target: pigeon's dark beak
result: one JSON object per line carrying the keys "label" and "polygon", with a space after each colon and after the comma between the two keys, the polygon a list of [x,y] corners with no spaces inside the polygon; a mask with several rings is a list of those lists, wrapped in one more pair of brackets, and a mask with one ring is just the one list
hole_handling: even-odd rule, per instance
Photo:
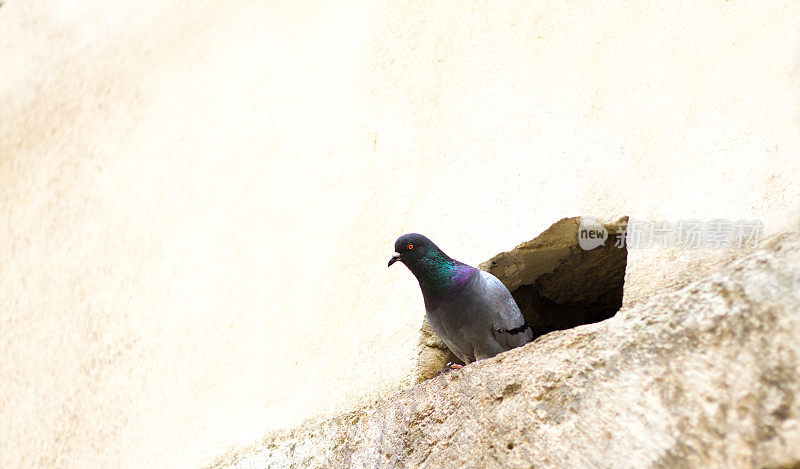
{"label": "pigeon's dark beak", "polygon": [[388,266],[386,267],[389,267],[400,259],[400,254],[395,252],[392,256],[388,263]]}

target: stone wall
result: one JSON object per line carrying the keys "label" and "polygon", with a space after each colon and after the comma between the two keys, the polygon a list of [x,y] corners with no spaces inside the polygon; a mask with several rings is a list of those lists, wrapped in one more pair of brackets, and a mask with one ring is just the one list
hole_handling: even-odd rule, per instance
{"label": "stone wall", "polygon": [[[424,310],[415,279],[403,269],[385,269],[397,235],[422,231],[456,259],[475,265],[533,239],[562,217],[591,216],[601,220],[760,219],[769,233],[783,233],[791,213],[800,208],[800,90],[797,86],[800,5],[706,1],[618,3],[563,1],[436,2],[257,2],[234,0],[91,2],[72,0],[6,0],[0,14],[0,467],[198,466],[231,446],[249,444],[268,432],[293,427],[313,416],[335,415],[415,383],[419,376],[419,332]],[[634,307],[657,292],[678,289],[718,268],[735,252],[643,249],[627,252],[623,307]]]}

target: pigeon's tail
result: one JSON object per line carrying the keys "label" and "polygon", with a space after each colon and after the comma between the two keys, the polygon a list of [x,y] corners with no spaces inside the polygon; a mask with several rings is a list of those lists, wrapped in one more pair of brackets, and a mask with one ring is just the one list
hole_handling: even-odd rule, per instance
{"label": "pigeon's tail", "polygon": [[514,348],[528,343],[533,340],[533,330],[524,322],[518,328],[496,331],[507,338],[508,346]]}
{"label": "pigeon's tail", "polygon": [[501,331],[512,335],[515,335],[523,333],[529,330],[532,332],[531,328],[525,323],[522,324],[522,325],[516,328],[507,330]]}

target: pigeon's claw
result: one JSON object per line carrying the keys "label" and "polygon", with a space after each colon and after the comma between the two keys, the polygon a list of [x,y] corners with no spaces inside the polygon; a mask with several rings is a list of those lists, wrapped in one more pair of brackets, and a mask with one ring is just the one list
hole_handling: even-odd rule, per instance
{"label": "pigeon's claw", "polygon": [[450,362],[445,365],[445,368],[439,373],[445,373],[453,370],[457,370],[462,368],[465,366],[451,362]]}

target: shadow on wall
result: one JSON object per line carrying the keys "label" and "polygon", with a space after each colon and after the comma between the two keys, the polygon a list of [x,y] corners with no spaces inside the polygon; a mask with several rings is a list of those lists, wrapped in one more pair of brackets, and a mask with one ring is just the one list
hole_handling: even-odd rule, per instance
{"label": "shadow on wall", "polygon": [[[620,241],[624,234],[623,228],[629,218],[624,217],[614,223],[602,225],[609,234],[604,244],[591,250],[583,250],[577,241],[581,217],[561,219],[532,240],[521,244],[511,251],[499,254],[478,266],[499,278],[510,291],[534,333],[534,339],[547,333],[601,321],[613,317],[622,305],[624,281],[627,261],[627,247]],[[417,382],[422,381],[438,374],[448,361],[459,362],[433,332],[425,320],[421,329]]]}

